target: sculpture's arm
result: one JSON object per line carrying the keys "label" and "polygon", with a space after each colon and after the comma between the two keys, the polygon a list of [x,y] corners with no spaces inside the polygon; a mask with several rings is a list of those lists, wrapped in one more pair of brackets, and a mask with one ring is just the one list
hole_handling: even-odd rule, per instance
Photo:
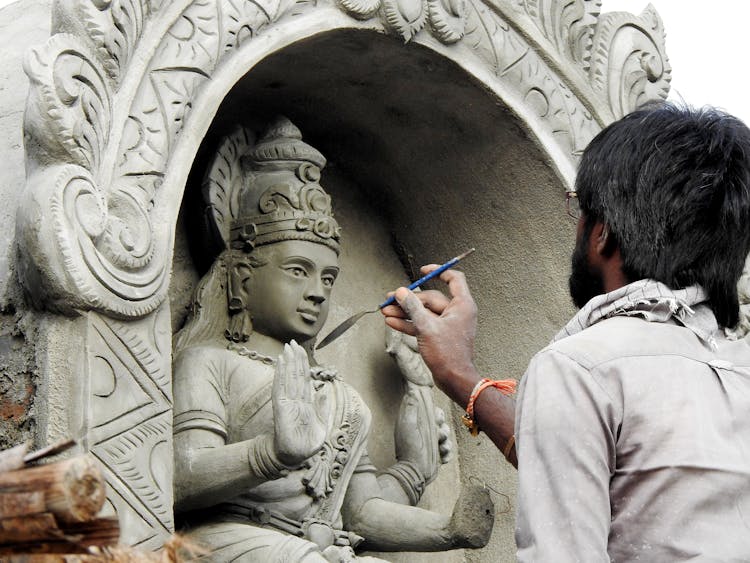
{"label": "sculpture's arm", "polygon": [[403,377],[404,393],[394,433],[397,463],[385,470],[378,478],[383,498],[397,503],[417,505],[425,487],[436,477],[440,464],[448,461],[452,453],[452,444],[449,438],[449,428],[445,423],[443,411],[435,407],[432,392],[433,384],[431,374],[419,356],[415,339],[389,329],[386,335],[386,351],[394,357]]}
{"label": "sculpture's arm", "polygon": [[204,364],[200,354],[185,354],[175,362],[175,404],[174,435],[175,457],[175,503],[178,511],[211,506],[236,496],[239,492],[284,475],[288,469],[295,467],[320,449],[325,438],[329,407],[324,394],[314,394],[306,352],[293,341],[278,359],[273,381],[272,398],[274,421],[273,431],[245,441],[227,444],[227,422],[226,402],[230,393],[220,372],[227,370]]}
{"label": "sculpture's arm", "polygon": [[474,486],[465,487],[462,491],[450,517],[415,507],[392,503],[376,495],[379,488],[373,473],[354,473],[342,509],[344,528],[365,538],[364,549],[383,551],[440,551],[465,547],[476,548],[487,544],[494,521],[494,509],[486,489]]}
{"label": "sculpture's arm", "polygon": [[198,429],[189,429],[174,435],[175,461],[175,507],[177,511],[191,510],[215,505],[236,496],[239,491],[251,488],[271,479],[277,478],[285,473],[285,466],[278,460],[273,447],[273,435],[264,434],[250,440],[230,444],[226,444],[223,437],[211,431]]}
{"label": "sculpture's arm", "polygon": [[[274,457],[272,435],[261,435],[251,440],[230,444],[226,443],[228,431],[229,370],[222,355],[223,351],[205,347],[194,347],[176,355],[174,367],[174,476],[175,509],[181,511],[211,506],[235,496],[239,490],[246,490],[280,473],[283,469]],[[254,460],[266,460],[259,464]]]}

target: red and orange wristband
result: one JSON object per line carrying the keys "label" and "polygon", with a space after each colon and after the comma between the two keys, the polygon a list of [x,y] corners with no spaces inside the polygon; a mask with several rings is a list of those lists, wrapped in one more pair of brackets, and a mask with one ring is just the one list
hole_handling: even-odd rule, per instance
{"label": "red and orange wristband", "polygon": [[[474,406],[477,399],[482,392],[489,387],[493,387],[497,389],[505,395],[510,395],[516,391],[517,381],[512,379],[500,380],[493,380],[486,378],[482,378],[474,387],[470,393],[465,413],[462,418],[462,422],[468,429],[472,436],[476,436],[480,433],[480,428],[474,417]],[[511,436],[508,440],[503,450],[503,454],[507,458],[515,443],[515,436]]]}

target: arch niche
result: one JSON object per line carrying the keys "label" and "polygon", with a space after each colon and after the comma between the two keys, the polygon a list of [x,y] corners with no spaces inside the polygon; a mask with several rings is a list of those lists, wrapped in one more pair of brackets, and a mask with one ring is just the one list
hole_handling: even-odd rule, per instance
{"label": "arch niche", "polygon": [[[497,2],[424,0],[257,1],[241,0],[121,0],[110,2],[78,0],[55,5],[51,40],[30,53],[25,67],[32,84],[26,113],[27,187],[18,215],[21,281],[36,307],[47,312],[38,344],[48,361],[46,411],[43,415],[43,440],[62,434],[84,435],[82,446],[102,461],[110,487],[109,502],[122,521],[124,541],[156,549],[173,529],[171,489],[171,334],[202,264],[195,242],[187,240],[200,178],[219,138],[238,122],[260,129],[277,112],[288,116],[330,161],[322,177],[344,231],[341,280],[329,327],[401,282],[421,263],[446,259],[468,246],[477,246],[477,254],[464,265],[475,286],[482,315],[477,360],[483,372],[520,374],[529,356],[567,316],[564,275],[572,230],[561,206],[563,191],[571,186],[576,159],[584,145],[606,124],[646,100],[666,96],[670,74],[659,16],[650,8],[638,17],[621,13],[599,15],[596,1]],[[379,321],[373,318],[320,354],[321,361],[339,364],[346,349],[363,350],[347,368],[383,423],[374,437],[376,461],[386,462],[391,431],[389,409],[399,389],[382,353]],[[487,468],[462,455],[424,501],[437,510],[450,510],[456,481],[473,474],[507,491],[513,475],[485,474]],[[511,516],[500,516],[490,549],[499,554],[512,546]],[[69,349],[85,349],[81,359],[69,358]]]}

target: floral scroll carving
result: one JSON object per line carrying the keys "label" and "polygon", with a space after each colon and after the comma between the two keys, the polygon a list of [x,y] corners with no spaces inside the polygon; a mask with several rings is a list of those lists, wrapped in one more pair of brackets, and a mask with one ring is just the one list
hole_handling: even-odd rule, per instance
{"label": "floral scroll carving", "polygon": [[623,12],[605,14],[601,17],[594,36],[590,73],[591,82],[597,92],[604,96],[616,117],[620,117],[634,110],[647,101],[667,97],[671,75],[671,67],[665,52],[663,23],[655,10],[650,4],[639,17]]}
{"label": "floral scroll carving", "polygon": [[[44,46],[32,50],[24,64],[32,85],[24,122],[29,174],[27,200],[19,211],[19,239],[26,252],[21,268],[21,279],[39,305],[64,312],[93,309],[121,318],[139,318],[155,310],[166,296],[171,238],[168,224],[155,230],[151,216],[171,151],[189,113],[197,88],[209,79],[217,64],[295,3],[287,1],[262,3],[240,0],[184,2],[185,7],[163,36],[157,37],[157,50],[147,66],[131,63],[152,18],[169,7],[154,0],[81,0],[56,4],[52,26],[58,31]],[[130,74],[141,81],[135,88],[120,88]],[[113,118],[127,112],[124,126],[113,127]]]}
{"label": "floral scroll carving", "polygon": [[33,86],[26,113],[26,141],[31,167],[29,195],[31,199],[21,210],[19,225],[25,237],[34,236],[38,241],[33,256],[43,267],[36,271],[41,274],[54,273],[43,286],[44,295],[54,301],[61,296],[70,297],[65,284],[70,281],[77,290],[76,295],[60,308],[88,305],[122,316],[146,314],[161,302],[153,294],[166,278],[163,266],[153,262],[154,246],[147,202],[137,194],[114,187],[108,191],[102,188],[102,165],[112,128],[112,79],[90,47],[75,36],[57,33],[43,48],[32,50],[24,66]]}

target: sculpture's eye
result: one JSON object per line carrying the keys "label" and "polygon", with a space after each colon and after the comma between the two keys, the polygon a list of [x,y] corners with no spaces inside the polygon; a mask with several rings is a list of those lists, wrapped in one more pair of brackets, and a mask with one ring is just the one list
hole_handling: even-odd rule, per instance
{"label": "sculpture's eye", "polygon": [[307,273],[305,269],[301,267],[297,266],[292,266],[287,268],[286,267],[286,272],[293,277],[298,278],[302,278],[307,277]]}
{"label": "sculpture's eye", "polygon": [[329,288],[333,287],[336,278],[332,275],[323,275],[321,279],[324,286],[325,287]]}

